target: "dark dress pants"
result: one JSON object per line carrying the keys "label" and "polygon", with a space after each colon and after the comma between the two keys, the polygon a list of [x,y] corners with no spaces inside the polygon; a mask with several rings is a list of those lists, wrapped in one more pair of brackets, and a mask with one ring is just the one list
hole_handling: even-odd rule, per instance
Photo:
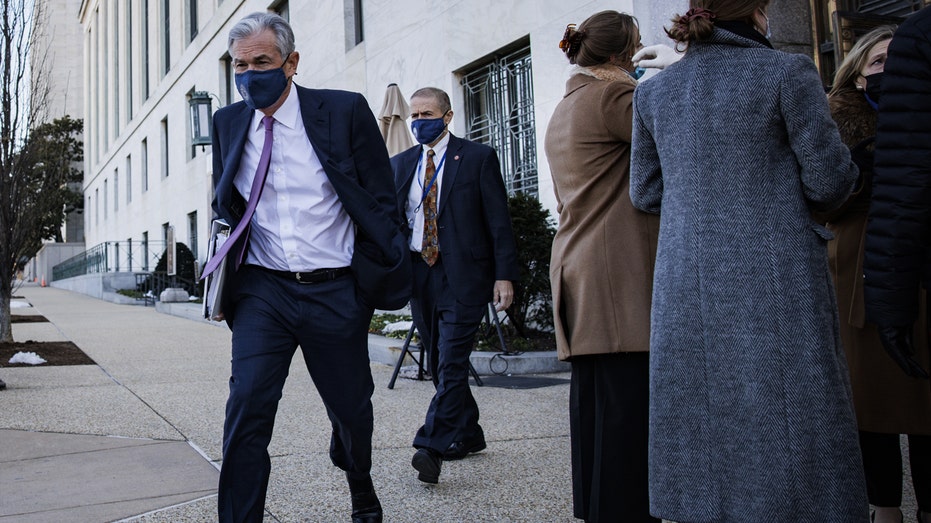
{"label": "dark dress pants", "polygon": [[661,521],[649,515],[647,448],[648,444],[649,354],[638,352],[579,356],[571,359],[570,418],[571,454],[574,516],[591,523],[604,522],[657,523]]}
{"label": "dark dress pants", "polygon": [[300,346],[310,375],[324,404],[332,426],[330,456],[333,463],[353,478],[369,478],[374,414],[371,399],[374,388],[367,351],[368,328],[373,311],[358,299],[354,278],[350,275],[317,284],[303,284],[245,265],[235,276],[235,318],[232,325],[232,370],[223,439],[223,459],[218,490],[219,518],[221,522],[262,521],[270,469],[268,449],[278,405],[294,352]]}
{"label": "dark dress pants", "polygon": [[[884,507],[899,507],[902,501],[903,467],[899,434],[891,434],[860,431],[859,436],[865,472],[869,502],[874,505]],[[911,475],[918,506],[921,511],[931,512],[931,435],[907,435]]]}
{"label": "dark dress pants", "polygon": [[432,267],[423,262],[418,253],[414,253],[413,269],[414,281],[411,308],[414,323],[428,352],[429,367],[436,391],[428,409],[423,426],[418,431],[413,442],[414,448],[429,448],[442,453],[455,441],[470,440],[485,437],[479,424],[479,410],[469,386],[469,359],[474,343],[475,335],[483,317],[486,305],[472,306],[460,303],[451,292],[441,256]]}

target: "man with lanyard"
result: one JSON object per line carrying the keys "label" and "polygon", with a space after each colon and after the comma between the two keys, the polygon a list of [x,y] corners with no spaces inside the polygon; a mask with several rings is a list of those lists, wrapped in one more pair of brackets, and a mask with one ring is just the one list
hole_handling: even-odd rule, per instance
{"label": "man with lanyard", "polygon": [[510,306],[513,298],[513,282],[518,279],[517,255],[508,209],[507,196],[496,152],[490,147],[453,136],[447,129],[453,115],[448,95],[440,89],[427,87],[414,92],[410,102],[413,134],[420,144],[392,158],[399,204],[405,211],[413,268],[413,290],[411,308],[415,325],[427,350],[431,374],[436,390],[422,426],[416,434],[413,445],[417,450],[411,462],[422,482],[437,483],[443,460],[457,460],[487,447],[479,420],[479,410],[468,385],[469,359],[476,332],[490,301],[499,312]]}

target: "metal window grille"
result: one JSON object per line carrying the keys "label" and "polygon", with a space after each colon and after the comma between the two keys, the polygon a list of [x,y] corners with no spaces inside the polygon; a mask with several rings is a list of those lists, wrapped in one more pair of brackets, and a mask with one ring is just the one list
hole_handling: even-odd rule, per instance
{"label": "metal window grille", "polygon": [[189,228],[188,232],[189,244],[188,246],[194,255],[197,256],[198,250],[198,226],[197,211],[188,214],[188,224]]}
{"label": "metal window grille", "polygon": [[862,0],[858,2],[857,12],[863,13],[874,14],[884,16],[906,16],[921,8],[923,4],[928,3],[921,0]]}
{"label": "metal window grille", "polygon": [[529,45],[468,71],[462,79],[465,98],[465,114],[467,121],[466,138],[471,140],[489,145],[497,150],[505,183],[509,194],[524,193],[538,196],[537,152],[534,113],[531,57]]}

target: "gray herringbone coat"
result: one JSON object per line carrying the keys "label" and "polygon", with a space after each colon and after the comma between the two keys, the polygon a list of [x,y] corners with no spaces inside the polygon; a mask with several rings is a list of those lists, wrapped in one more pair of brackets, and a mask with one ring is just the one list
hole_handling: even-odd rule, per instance
{"label": "gray herringbone coat", "polygon": [[661,216],[651,318],[650,430],[649,453],[651,514],[679,522],[783,522],[854,523],[867,521],[868,509],[846,365],[838,334],[838,313],[827,263],[826,242],[831,233],[810,218],[811,210],[839,205],[851,191],[858,174],[831,118],[818,74],[807,56],[783,53],[717,28],[710,40],[692,44],[683,59],[635,90],[630,193],[634,206]]}

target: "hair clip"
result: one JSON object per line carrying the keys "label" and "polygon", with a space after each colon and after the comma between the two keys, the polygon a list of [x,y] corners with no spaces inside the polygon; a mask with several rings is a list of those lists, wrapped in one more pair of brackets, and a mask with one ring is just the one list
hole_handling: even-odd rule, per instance
{"label": "hair clip", "polygon": [[698,8],[693,8],[686,12],[686,14],[680,18],[680,23],[686,24],[695,19],[700,18],[704,18],[710,21],[716,20],[716,14],[708,9],[697,7]]}
{"label": "hair clip", "polygon": [[568,24],[562,39],[559,43],[559,47],[563,52],[568,53],[570,46],[570,39],[576,31],[576,24]]}
{"label": "hair clip", "polygon": [[582,39],[586,36],[585,30],[576,30],[576,24],[568,24],[563,39],[559,42],[559,47],[571,60],[579,51]]}

